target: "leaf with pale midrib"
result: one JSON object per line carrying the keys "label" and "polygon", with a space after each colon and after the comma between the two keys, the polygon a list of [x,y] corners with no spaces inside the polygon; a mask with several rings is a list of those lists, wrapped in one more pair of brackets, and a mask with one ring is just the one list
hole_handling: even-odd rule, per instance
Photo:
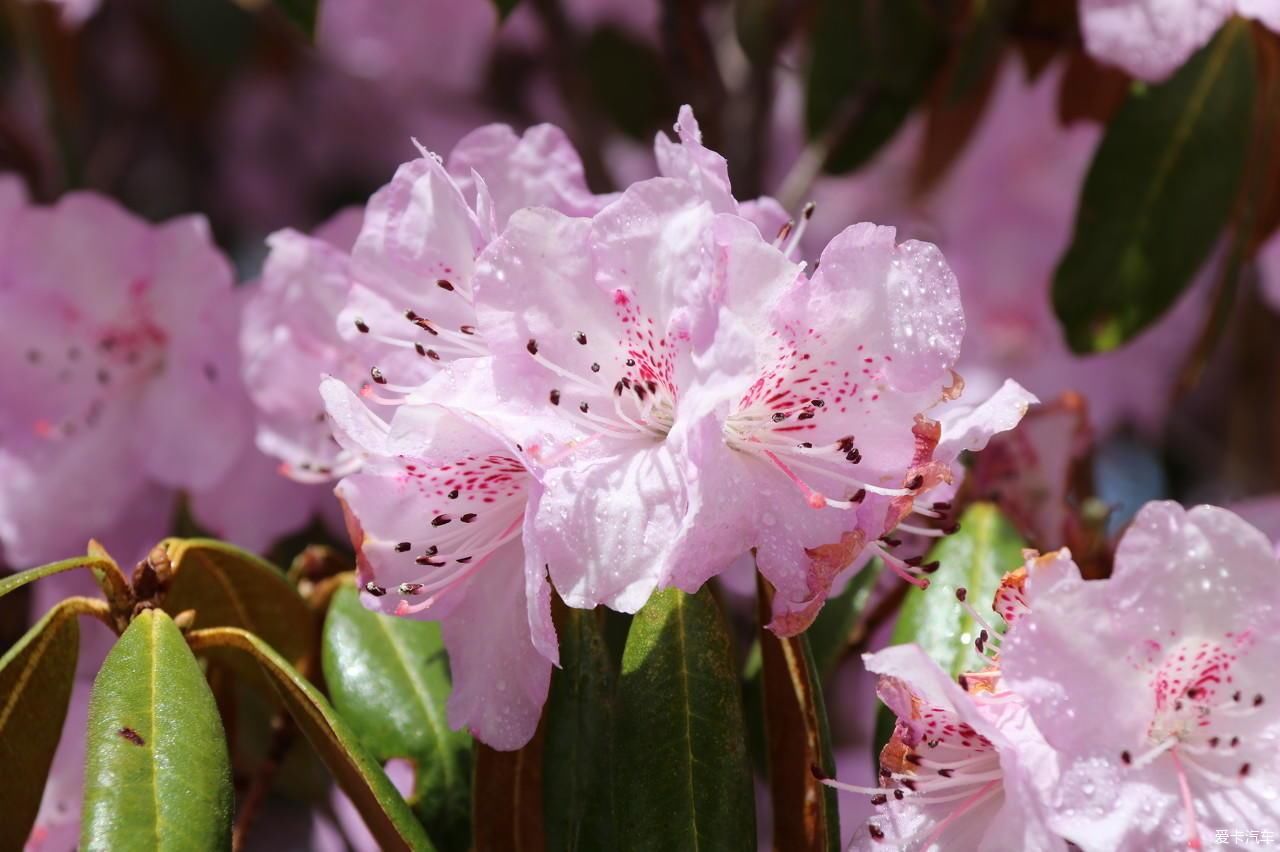
{"label": "leaf with pale midrib", "polygon": [[453,731],[447,723],[446,704],[450,691],[448,664],[437,623],[381,615],[363,608],[353,587],[347,586],[334,594],[325,622],[322,647],[323,667],[332,702],[374,758],[381,761],[404,757],[415,765],[415,785],[410,804],[441,849],[466,849],[470,841],[470,793],[472,738],[466,731]]}
{"label": "leaf with pale midrib", "polygon": [[0,849],[21,849],[38,814],[42,793],[61,733],[74,681],[79,641],[79,628],[74,608],[60,605],[51,610],[0,658],[0,768],[0,801],[4,801],[4,814],[0,821]]}
{"label": "leaf with pale midrib", "polygon": [[174,622],[162,611],[148,610],[136,617],[108,655],[94,682],[89,711],[81,845],[83,849],[108,851],[230,849],[233,796],[227,744],[215,701],[199,666]]}
{"label": "leaf with pale midrib", "polygon": [[619,814],[618,840],[621,848],[641,850],[754,850],[756,839],[753,791],[735,661],[726,624],[710,591],[705,587],[694,596],[673,589],[656,593],[634,618],[625,648],[619,684],[615,733],[614,798]]}
{"label": "leaf with pale midrib", "polygon": [[1159,318],[1191,284],[1228,221],[1241,182],[1254,102],[1254,54],[1248,24],[1238,20],[1228,23],[1215,39],[1165,83],[1133,90],[1111,122],[1093,160],[1081,194],[1072,242],[1057,269],[1053,285],[1053,304],[1069,345],[1078,353],[1102,352],[1119,347]]}

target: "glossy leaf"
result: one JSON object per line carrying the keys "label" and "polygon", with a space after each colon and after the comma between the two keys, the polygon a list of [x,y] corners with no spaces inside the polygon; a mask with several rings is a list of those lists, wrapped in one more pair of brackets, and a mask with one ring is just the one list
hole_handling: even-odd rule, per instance
{"label": "glossy leaf", "polygon": [[1053,304],[1072,350],[1083,353],[1105,351],[1121,345],[1155,321],[1191,283],[1226,225],[1241,183],[1254,99],[1254,52],[1247,23],[1237,20],[1227,24],[1213,41],[1163,84],[1134,89],[1109,126],[1086,177],[1077,214],[1073,240],[1055,273]]}
{"label": "glossy leaf", "polygon": [[238,628],[223,627],[192,631],[187,637],[191,647],[198,652],[226,649],[241,653],[256,662],[295,722],[332,773],[338,785],[352,802],[380,847],[385,850],[430,850],[434,848],[409,806],[390,781],[382,767],[365,751],[356,735],[310,682],[259,637]]}
{"label": "glossy leaf", "polygon": [[128,597],[128,582],[114,561],[101,550],[96,554],[75,557],[41,566],[0,578],[0,597],[14,590],[37,580],[77,568],[86,568],[92,572],[97,582],[109,599],[120,599]]}
{"label": "glossy leaf", "polygon": [[612,754],[611,746],[615,674],[603,631],[603,612],[556,606],[561,668],[553,670],[549,696],[544,714],[543,803],[547,848],[554,850],[612,849],[617,847],[615,811],[611,795],[610,778]]}
{"label": "glossy leaf", "polygon": [[[972,643],[981,629],[956,598],[956,590],[962,587],[967,590],[966,599],[996,630],[1003,630],[1003,621],[990,607],[1003,575],[1023,565],[1022,551],[1026,544],[1013,525],[992,503],[974,503],[961,515],[959,532],[940,540],[925,559],[941,563],[939,569],[930,576],[931,584],[928,589],[911,588],[907,594],[892,635],[891,644],[917,643],[945,670],[956,676],[979,665]],[[877,754],[893,731],[893,714],[881,705],[876,726]]]}
{"label": "glossy leaf", "polygon": [[173,615],[188,609],[196,610],[196,628],[238,627],[254,633],[295,664],[306,656],[312,635],[312,615],[305,602],[276,567],[249,552],[214,539],[167,539],[168,555],[175,573],[164,601],[164,610]]}
{"label": "glossy leaf", "polygon": [[707,587],[692,596],[673,589],[655,594],[634,618],[626,644],[618,688],[613,786],[619,817],[619,844],[624,848],[640,850],[754,849],[756,840],[753,792],[735,662],[725,621]]}
{"label": "glossy leaf", "polygon": [[761,575],[758,580],[759,640],[761,649],[763,704],[771,794],[774,814],[773,849],[841,852],[838,806],[835,790],[822,784],[811,770],[817,766],[826,777],[835,777],[836,772],[819,673],[804,634],[781,639],[763,626],[771,619],[773,591]]}
{"label": "glossy leaf", "polygon": [[992,503],[975,503],[961,515],[959,532],[940,540],[925,559],[941,563],[939,569],[930,576],[931,584],[927,590],[912,588],[907,594],[893,634],[892,644],[917,643],[946,670],[955,675],[975,665],[968,651],[980,628],[956,599],[955,591],[963,586],[967,591],[967,601],[995,627],[1001,630],[1002,622],[990,607],[1003,575],[1023,565],[1022,551],[1026,544],[1015,528]]}
{"label": "glossy leaf", "polygon": [[443,849],[465,849],[469,846],[472,737],[465,731],[452,731],[447,721],[446,704],[450,691],[449,671],[438,623],[379,615],[364,608],[350,582],[334,593],[325,622],[322,643],[322,666],[332,703],[372,757],[384,763],[393,758],[406,758],[415,765],[415,787],[409,802],[429,833]]}
{"label": "glossy leaf", "polygon": [[924,0],[824,0],[818,9],[812,46],[806,115],[809,136],[829,147],[824,169],[833,173],[848,172],[864,164],[895,134],[913,108],[924,97],[945,56],[945,44],[936,14]]}
{"label": "glossy leaf", "polygon": [[53,608],[0,658],[0,767],[0,801],[4,801],[4,817],[0,821],[0,849],[21,849],[37,816],[46,780],[61,733],[75,676],[79,639],[76,604],[74,599]]}
{"label": "glossy leaf", "polygon": [[540,724],[531,741],[520,749],[512,751],[497,751],[477,741],[476,745],[473,787],[473,835],[476,852],[543,852],[547,847],[543,816],[543,757],[544,727]]}
{"label": "glossy leaf", "polygon": [[230,848],[233,799],[230,765],[224,733],[213,697],[201,669],[173,621],[160,610],[147,610],[138,615],[109,653],[94,682],[89,710],[81,847],[90,851],[224,849]]}

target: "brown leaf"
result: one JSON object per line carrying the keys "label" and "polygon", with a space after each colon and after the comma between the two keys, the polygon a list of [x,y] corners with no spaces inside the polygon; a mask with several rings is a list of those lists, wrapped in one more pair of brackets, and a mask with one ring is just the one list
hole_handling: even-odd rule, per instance
{"label": "brown leaf", "polygon": [[532,740],[521,749],[507,752],[495,750],[476,740],[473,788],[473,839],[475,852],[543,852],[545,848],[542,802],[542,767],[545,724],[541,721]]}
{"label": "brown leaf", "polygon": [[818,776],[831,777],[836,772],[831,755],[821,688],[803,636],[780,638],[764,626],[770,618],[773,591],[762,575],[758,575],[758,598],[762,663],[763,705],[768,745],[770,784],[774,816],[773,848],[779,850],[825,850],[839,847],[837,807],[834,792],[822,784]]}

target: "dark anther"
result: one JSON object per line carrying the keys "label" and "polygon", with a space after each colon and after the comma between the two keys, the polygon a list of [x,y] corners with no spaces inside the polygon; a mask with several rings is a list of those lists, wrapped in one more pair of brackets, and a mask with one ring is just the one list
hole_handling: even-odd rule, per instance
{"label": "dark anther", "polygon": [[578,343],[582,345],[586,345],[587,341],[587,337],[585,333],[580,331],[575,334],[575,339]]}
{"label": "dark anther", "polygon": [[460,493],[458,489],[452,489],[447,495],[449,499],[457,499]]}
{"label": "dark anther", "polygon": [[454,291],[454,285],[446,279],[440,279],[436,282],[438,287],[447,291]]}
{"label": "dark anther", "polygon": [[801,442],[798,446],[803,449],[807,449],[812,448],[812,442]]}
{"label": "dark anther", "polygon": [[380,597],[386,595],[386,589],[369,580],[365,585],[365,591],[369,594],[376,597]]}
{"label": "dark anther", "polygon": [[428,349],[426,352],[427,357],[431,359],[436,361],[440,360],[440,356],[434,350]]}
{"label": "dark anther", "polygon": [[961,528],[958,522],[950,525],[942,529],[943,535],[953,535],[957,533]]}
{"label": "dark anther", "polygon": [[1264,702],[1264,696],[1261,694],[1256,694],[1252,702],[1254,707],[1261,706]]}
{"label": "dark anther", "polygon": [[775,412],[772,416],[772,421],[776,423],[781,422],[787,419],[787,414],[783,412]]}
{"label": "dark anther", "polygon": [[462,325],[459,330],[462,334],[467,335],[474,335],[476,331],[475,327],[471,325]]}
{"label": "dark anther", "polygon": [[426,348],[422,344],[414,342],[414,348],[416,352],[419,356],[426,356],[427,352]]}
{"label": "dark anther", "polygon": [[958,601],[964,602],[967,597],[967,588],[961,587],[956,589],[955,594]]}
{"label": "dark anther", "polygon": [[624,388],[623,382],[621,380],[615,384],[614,389],[615,395],[621,396]]}
{"label": "dark anther", "polygon": [[815,415],[814,411],[808,410],[802,410],[797,416],[797,420],[807,420],[812,419]]}
{"label": "dark anther", "polygon": [[432,527],[438,527],[447,524],[451,521],[451,517],[446,514],[437,515],[431,522]]}
{"label": "dark anther", "polygon": [[625,362],[627,367],[633,367],[636,365],[636,361],[632,358],[628,358]]}
{"label": "dark anther", "polygon": [[1132,761],[1131,753],[1127,750],[1121,752],[1121,758],[1122,762],[1126,765],[1130,765]]}
{"label": "dark anther", "polygon": [[421,593],[424,585],[420,583],[407,582],[400,584],[398,591],[403,595],[415,595]]}
{"label": "dark anther", "polygon": [[416,564],[429,567],[439,567],[445,564],[443,561],[437,561],[433,560],[432,555],[426,554],[416,556],[415,561]]}
{"label": "dark anther", "polygon": [[355,326],[360,333],[367,333],[371,330],[362,318],[356,318],[354,322]]}
{"label": "dark anther", "polygon": [[559,389],[552,389],[549,394],[549,400],[551,404],[555,405],[559,405],[561,396]]}
{"label": "dark anther", "polygon": [[412,547],[411,542],[403,541],[405,542],[400,542],[395,545],[395,550],[398,552],[405,552],[409,551]]}
{"label": "dark anther", "polygon": [[883,830],[873,823],[868,823],[868,832],[873,839],[877,841],[882,841],[885,836]]}
{"label": "dark anther", "polygon": [[953,776],[954,770],[947,768],[942,768],[938,770],[938,774],[943,777],[949,778]]}
{"label": "dark anther", "polygon": [[388,382],[380,369],[376,366],[371,368],[370,374],[374,382],[378,384],[384,385]]}
{"label": "dark anther", "polygon": [[810,405],[815,408],[822,408],[825,404],[824,400],[819,398],[811,399]]}
{"label": "dark anther", "polygon": [[860,488],[853,496],[850,501],[854,503],[861,503],[865,498],[867,493],[865,488]]}
{"label": "dark anther", "polygon": [[854,464],[860,463],[862,457],[860,452],[856,447],[846,455],[846,460]]}
{"label": "dark anther", "polygon": [[586,413],[589,411],[589,406],[587,402],[584,401],[580,403],[579,408],[581,412]]}
{"label": "dark anther", "polygon": [[916,490],[922,487],[924,483],[924,479],[923,475],[917,474],[908,481],[905,487],[909,490]]}
{"label": "dark anther", "polygon": [[477,515],[476,513],[467,513],[462,515],[459,520],[463,523],[472,523],[476,519]]}
{"label": "dark anther", "polygon": [[850,452],[854,447],[854,436],[850,435],[842,438],[837,442],[837,447],[840,452],[845,453]]}
{"label": "dark anther", "polygon": [[591,371],[594,373],[598,373],[601,368],[599,364],[593,362],[590,367]]}
{"label": "dark anther", "polygon": [[883,794],[878,794],[871,797],[870,803],[876,806],[887,804],[887,795]]}
{"label": "dark anther", "polygon": [[535,339],[531,339],[526,343],[526,348],[531,355],[536,355],[538,352],[538,345]]}

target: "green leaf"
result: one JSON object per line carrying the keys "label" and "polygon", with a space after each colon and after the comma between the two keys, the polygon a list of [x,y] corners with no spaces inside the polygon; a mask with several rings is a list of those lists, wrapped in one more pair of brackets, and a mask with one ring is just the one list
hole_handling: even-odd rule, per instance
{"label": "green leaf", "polygon": [[187,642],[198,652],[228,649],[244,654],[257,663],[292,717],[331,772],[339,786],[351,800],[380,847],[385,850],[430,850],[434,848],[409,806],[387,777],[381,766],[366,753],[357,736],[311,684],[262,639],[239,628],[222,627],[191,631]]}
{"label": "green leaf", "polygon": [[1133,90],[1107,129],[1084,184],[1072,242],[1056,272],[1053,289],[1054,306],[1072,350],[1082,353],[1106,351],[1120,346],[1158,318],[1191,283],[1228,220],[1241,180],[1249,135],[1255,86],[1254,55],[1248,23],[1236,20],[1227,24],[1213,41],[1163,84]]}
{"label": "green leaf", "polygon": [[959,532],[938,541],[925,560],[940,562],[928,589],[912,588],[907,594],[892,636],[892,644],[917,643],[945,670],[956,675],[975,666],[968,650],[981,628],[955,597],[956,589],[967,589],[967,602],[995,627],[1001,630],[1003,622],[990,607],[1003,575],[1022,566],[1025,543],[1013,525],[991,503],[974,503],[962,514]]}
{"label": "green leaf", "polygon": [[93,574],[95,579],[110,599],[117,599],[121,596],[128,598],[128,582],[114,561],[102,552],[95,554],[75,557],[41,566],[0,578],[0,597],[31,582],[60,573],[78,568],[88,568]]}
{"label": "green leaf", "polygon": [[852,634],[859,622],[884,567],[882,560],[873,559],[850,580],[842,592],[825,603],[812,624],[805,632],[809,648],[819,675],[824,679],[830,676],[846,651]]}
{"label": "green leaf", "polygon": [[313,618],[305,602],[276,567],[249,552],[219,541],[195,538],[191,539],[170,539],[165,542],[174,574],[162,608],[172,616],[189,608],[196,611],[195,627],[239,627],[259,636],[295,665],[307,655],[313,636]]}
{"label": "green leaf", "polygon": [[0,821],[0,849],[22,849],[37,815],[47,777],[61,733],[74,680],[78,650],[79,630],[74,600],[60,604],[50,611],[0,658],[0,767],[0,801],[4,801],[4,816]]}
{"label": "green leaf", "polygon": [[[891,644],[917,643],[945,670],[954,676],[978,666],[972,644],[981,628],[956,598],[956,589],[967,589],[966,601],[998,631],[1003,631],[1003,620],[990,608],[1003,576],[1025,564],[1022,554],[1025,543],[1013,525],[991,503],[975,503],[968,507],[960,518],[960,531],[937,542],[925,559],[941,563],[927,589],[911,588],[906,596],[892,635]],[[881,706],[876,726],[877,754],[893,731],[893,714]]]}
{"label": "green leaf", "polygon": [[806,120],[810,139],[827,139],[829,148],[824,168],[831,173],[848,172],[864,164],[895,134],[914,106],[923,98],[945,57],[945,39],[936,14],[924,0],[824,0],[818,10],[810,63]]}
{"label": "green leaf", "polygon": [[544,723],[545,733],[543,764],[543,805],[547,847],[552,850],[617,849],[616,823],[610,785],[612,728],[615,674],[602,627],[603,612],[556,606],[561,668],[553,670]]}
{"label": "green leaf", "polygon": [[445,708],[450,691],[449,672],[438,623],[380,615],[363,608],[353,587],[348,584],[334,594],[325,622],[322,644],[323,671],[334,707],[351,727],[372,757],[384,763],[393,758],[406,758],[415,765],[415,787],[409,802],[429,833],[443,849],[467,849],[470,841],[470,795],[472,739],[467,732],[450,730]]}
{"label": "green leaf", "polygon": [[673,589],[656,593],[635,617],[626,644],[618,690],[615,736],[614,799],[619,811],[619,841],[624,848],[641,850],[728,849],[753,850],[756,842],[753,790],[735,662],[725,620],[707,587],[692,596]]}
{"label": "green leaf", "polygon": [[199,666],[174,622],[161,611],[147,610],[138,615],[112,649],[94,681],[89,710],[86,775],[81,847],[92,851],[230,849],[233,794],[225,736],[212,693]]}
{"label": "green leaf", "polygon": [[836,771],[819,675],[805,635],[785,638],[776,636],[764,626],[771,619],[773,591],[758,574],[759,643],[761,648],[763,704],[771,793],[774,817],[773,849],[841,851],[837,793],[816,779],[812,767],[819,767],[826,777],[835,777]]}

